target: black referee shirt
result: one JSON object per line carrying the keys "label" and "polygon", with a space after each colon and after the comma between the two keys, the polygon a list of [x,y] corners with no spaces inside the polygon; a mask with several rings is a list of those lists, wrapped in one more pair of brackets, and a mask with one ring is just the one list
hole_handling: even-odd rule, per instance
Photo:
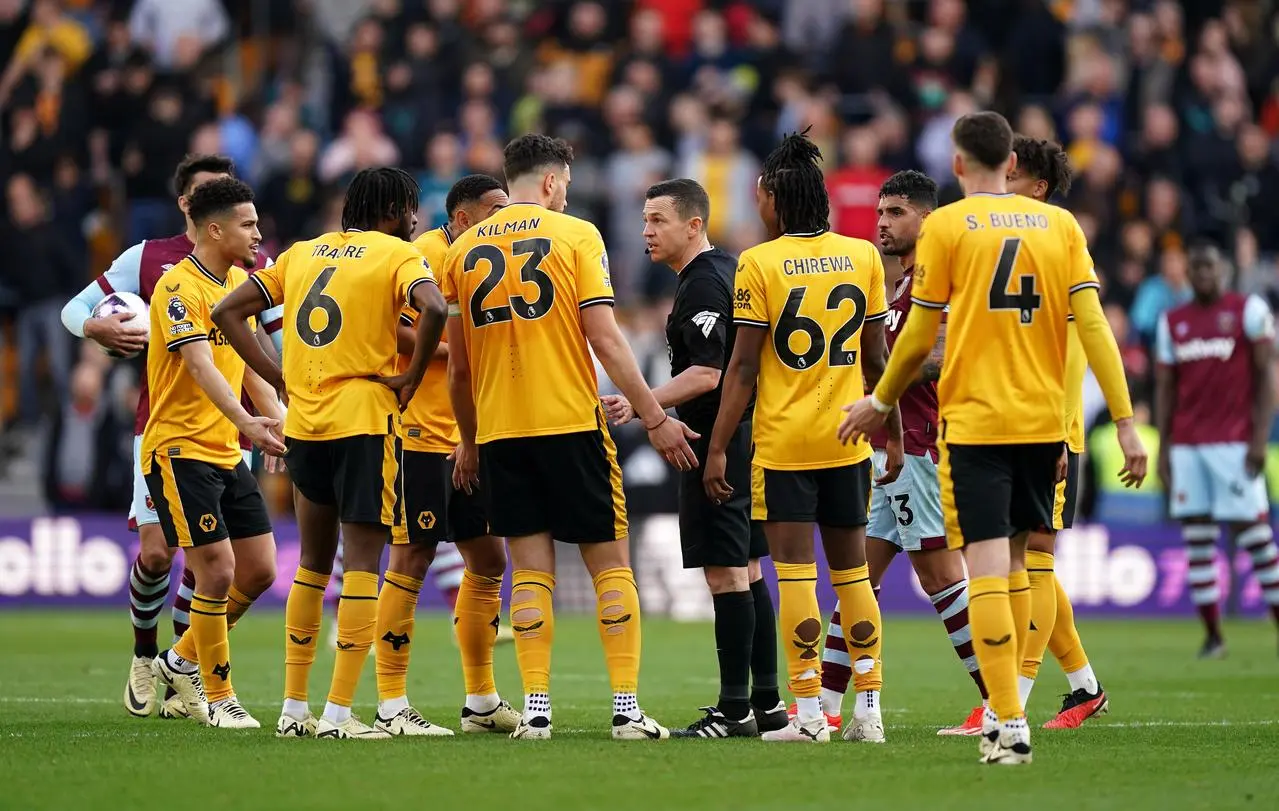
{"label": "black referee shirt", "polygon": [[[733,349],[735,333],[732,317],[732,299],[737,258],[715,247],[699,254],[680,272],[673,307],[666,326],[666,336],[673,377],[693,366],[704,366],[725,370]],[[713,390],[676,407],[677,417],[708,438],[718,412],[723,382],[721,377],[720,384]],[[744,420],[750,418],[752,410],[749,406],[743,415]]]}

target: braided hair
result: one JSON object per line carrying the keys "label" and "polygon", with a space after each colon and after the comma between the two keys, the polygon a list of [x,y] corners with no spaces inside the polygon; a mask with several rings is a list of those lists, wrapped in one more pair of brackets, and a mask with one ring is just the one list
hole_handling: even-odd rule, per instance
{"label": "braided hair", "polygon": [[815,233],[829,229],[830,203],[824,177],[819,165],[822,158],[819,148],[806,137],[808,130],[790,134],[767,156],[760,182],[764,190],[774,195],[779,232],[784,233]]}
{"label": "braided hair", "polygon": [[367,231],[376,230],[378,225],[387,221],[402,221],[406,214],[417,211],[420,192],[419,185],[410,174],[399,168],[383,167],[363,170],[356,174],[347,189],[342,212],[342,230],[357,229]]}

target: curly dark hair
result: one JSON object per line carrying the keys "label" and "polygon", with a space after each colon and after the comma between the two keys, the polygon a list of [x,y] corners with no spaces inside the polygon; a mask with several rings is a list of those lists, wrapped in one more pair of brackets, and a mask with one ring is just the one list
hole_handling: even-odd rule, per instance
{"label": "curly dark hair", "polygon": [[574,159],[573,149],[565,140],[534,133],[524,135],[510,142],[504,149],[504,174],[508,184],[521,177],[544,167],[570,166]]}
{"label": "curly dark hair", "polygon": [[791,133],[766,157],[761,177],[761,186],[768,192],[774,195],[779,227],[782,233],[815,233],[829,229],[830,201],[820,164],[822,156],[818,147],[808,138],[806,129],[803,133]]}
{"label": "curly dark hair", "polygon": [[987,169],[999,169],[1012,153],[1013,132],[1009,123],[1001,114],[991,111],[983,111],[965,115],[958,119],[952,130],[952,139],[956,148]]}
{"label": "curly dark hair", "polygon": [[383,167],[362,170],[355,175],[347,189],[342,212],[342,231],[356,230],[370,231],[377,230],[377,226],[384,222],[401,220],[406,213],[418,211],[420,191],[419,185],[411,175],[399,168]]}
{"label": "curly dark hair", "polygon": [[451,219],[456,209],[461,205],[477,201],[485,194],[491,191],[503,189],[503,184],[497,179],[487,174],[474,174],[461,177],[450,189],[445,200],[445,214]]}
{"label": "curly dark hair", "polygon": [[1073,171],[1066,153],[1058,143],[1047,140],[1034,139],[1024,135],[1017,135],[1014,140],[1013,151],[1017,157],[1017,165],[1020,170],[1036,180],[1043,180],[1047,185],[1046,199],[1057,195],[1065,196],[1069,193],[1073,180]]}
{"label": "curly dark hair", "polygon": [[916,207],[931,211],[938,207],[938,184],[931,178],[922,172],[915,170],[904,170],[894,174],[883,183],[880,189],[880,197],[890,197],[899,196],[904,198]]}
{"label": "curly dark hair", "polygon": [[255,198],[253,190],[245,182],[230,177],[213,180],[200,186],[190,194],[188,204],[188,214],[194,223],[202,224],[215,217],[224,214],[239,205],[253,202]]}
{"label": "curly dark hair", "polygon": [[223,174],[235,177],[235,166],[233,161],[228,157],[221,155],[199,154],[189,154],[177,165],[172,181],[172,189],[175,196],[185,196],[191,194],[191,187],[196,175],[202,173]]}

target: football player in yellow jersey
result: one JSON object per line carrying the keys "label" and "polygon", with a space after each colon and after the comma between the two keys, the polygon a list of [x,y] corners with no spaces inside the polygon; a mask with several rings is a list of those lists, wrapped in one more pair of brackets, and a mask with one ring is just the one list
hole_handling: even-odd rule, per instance
{"label": "football player in yellow jersey", "polygon": [[1125,457],[1121,479],[1130,486],[1144,480],[1148,459],[1132,424],[1132,411],[1117,345],[1101,309],[1097,279],[1081,227],[1067,210],[1006,192],[1007,175],[1016,167],[1011,128],[1003,117],[990,111],[962,116],[953,128],[954,171],[967,197],[932,213],[918,242],[912,315],[897,341],[886,371],[872,395],[848,406],[837,435],[852,441],[877,428],[914,378],[933,345],[943,309],[950,304],[945,355],[939,386],[941,491],[949,546],[963,549],[970,577],[970,619],[975,650],[991,699],[980,742],[983,763],[1016,764],[1031,762],[1030,733],[1018,695],[1017,674],[1029,633],[1030,597],[1024,558],[1026,532],[1051,525],[1057,467],[1066,433],[1064,419],[1067,316],[1074,312],[1081,343],[1110,406]]}
{"label": "football player in yellow jersey", "polygon": [[[883,742],[884,736],[877,696],[882,684],[879,661],[883,635],[878,605],[868,576],[865,543],[871,483],[871,447],[866,441],[847,446],[820,428],[824,421],[834,425],[840,402],[863,395],[863,374],[873,385],[886,363],[884,320],[887,314],[883,265],[878,250],[870,242],[829,232],[829,204],[817,147],[803,135],[792,134],[768,156],[757,189],[759,213],[771,240],[741,254],[735,280],[734,322],[738,328],[705,463],[704,485],[714,504],[729,499],[734,492],[726,477],[727,447],[757,384],[753,429],[752,518],[762,521],[779,583],[779,624],[798,713],[785,728],[764,733],[763,740],[789,742],[829,742],[830,734],[820,703],[820,652],[822,624],[817,598],[813,526],[819,525],[834,587],[840,601],[844,636],[854,648],[857,705],[849,739]],[[900,455],[901,425],[893,425]]]}
{"label": "football player in yellow jersey", "polygon": [[[213,726],[246,729],[261,726],[240,704],[232,687],[228,630],[275,578],[275,546],[266,504],[238,444],[241,432],[270,454],[283,455],[285,448],[277,434],[282,414],[274,390],[246,366],[210,318],[211,309],[248,275],[240,267],[254,267],[259,236],[252,189],[237,179],[223,178],[201,185],[189,197],[189,213],[197,233],[193,252],[165,274],[152,298],[147,369],[152,411],[142,438],[142,469],[168,545],[182,548],[195,577],[190,626],[173,646],[153,659],[153,672],[176,691],[192,718]],[[240,403],[242,387],[265,416],[252,416]]]}
{"label": "football player in yellow jersey", "polygon": [[[439,543],[455,542],[465,564],[454,610],[454,628],[461,656],[467,696],[460,718],[462,732],[513,732],[521,716],[497,693],[493,671],[493,653],[501,604],[500,590],[507,562],[503,540],[490,535],[480,495],[454,486],[451,457],[460,440],[448,394],[448,343],[440,341],[423,382],[404,413],[402,476],[405,524],[394,536],[379,602],[376,661],[379,696],[378,719],[390,720],[409,707],[406,687],[418,595]],[[433,268],[442,268],[452,238],[501,209],[508,200],[499,180],[487,175],[470,175],[457,181],[446,196],[447,224],[424,233],[414,243]],[[400,359],[405,366],[416,345],[417,310],[406,307],[399,330]],[[452,734],[446,728],[427,723],[413,710],[404,725],[409,734]]]}
{"label": "football player in yellow jersey", "polygon": [[639,599],[627,552],[628,531],[620,467],[605,422],[591,350],[639,415],[655,448],[675,466],[689,470],[698,463],[687,441],[698,436],[664,411],[644,381],[612,312],[613,296],[603,241],[595,226],[564,213],[573,152],[564,141],[533,133],[510,142],[503,153],[510,205],[455,239],[439,279],[449,305],[450,393],[461,437],[455,460],[454,483],[470,490],[479,482],[492,535],[507,536],[514,571],[510,606],[517,658],[525,690],[523,716],[512,738],[549,739],[552,730],[549,692],[555,558],[553,539],[577,545],[597,591],[598,625],[613,693],[612,736],[619,740],[668,738],[669,731],[641,712],[637,699],[641,641]]}
{"label": "football player in yellow jersey", "polygon": [[[1044,728],[1077,728],[1089,717],[1107,711],[1108,699],[1093,671],[1079,637],[1070,600],[1054,572],[1054,548],[1057,531],[1073,526],[1079,476],[1079,455],[1085,448],[1082,395],[1087,362],[1072,315],[1068,321],[1065,388],[1066,447],[1062,458],[1067,470],[1057,483],[1051,527],[1032,530],[1027,540],[1026,561],[1031,599],[1031,625],[1019,681],[1021,704],[1026,706],[1046,649],[1051,649],[1069,680],[1070,688],[1056,717],[1044,724]],[[1008,178],[1008,191],[1045,202],[1055,195],[1068,195],[1073,175],[1067,155],[1059,144],[1018,135],[1013,141],[1018,163]]]}
{"label": "football player in yellow jersey", "polygon": [[[276,735],[286,737],[374,739],[409,733],[414,721],[406,711],[368,726],[350,713],[360,673],[375,637],[380,558],[392,531],[402,520],[400,477],[400,410],[414,394],[442,332],[446,310],[429,266],[407,239],[415,228],[419,189],[410,175],[396,168],[361,170],[348,186],[342,216],[343,230],[294,244],[263,275],[238,288],[214,311],[214,318],[243,358],[271,384],[286,391],[289,405],[285,426],[288,449],[286,461],[295,486],[295,507],[303,549],[286,608],[285,700]],[[337,651],[328,702],[318,723],[307,708],[307,684],[318,638],[324,592],[330,576],[341,527],[345,572],[339,606]],[[262,300],[284,305],[283,373],[258,347],[247,327],[245,317],[262,308]],[[407,370],[397,375],[397,325],[406,303],[421,311],[416,346]]]}

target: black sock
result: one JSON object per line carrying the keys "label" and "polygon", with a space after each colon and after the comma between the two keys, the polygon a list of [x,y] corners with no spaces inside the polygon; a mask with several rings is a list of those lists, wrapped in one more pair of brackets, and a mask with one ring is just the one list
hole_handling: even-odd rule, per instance
{"label": "black sock", "polygon": [[781,701],[778,690],[777,645],[777,623],[771,595],[764,580],[760,579],[751,584],[755,620],[751,660],[752,686],[751,705],[761,710],[772,711]]}
{"label": "black sock", "polygon": [[748,591],[713,594],[715,618],[715,633],[720,675],[720,690],[717,707],[729,720],[741,720],[749,713],[749,694],[751,653],[755,622],[753,595]]}

